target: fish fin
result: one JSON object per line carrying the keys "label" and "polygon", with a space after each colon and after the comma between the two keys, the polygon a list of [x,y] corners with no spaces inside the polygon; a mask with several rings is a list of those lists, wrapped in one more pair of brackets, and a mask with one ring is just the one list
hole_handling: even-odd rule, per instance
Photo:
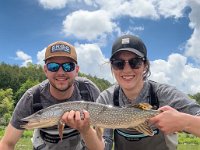
{"label": "fish fin", "polygon": [[133,128],[128,128],[125,130],[128,130],[133,132],[133,131],[137,132],[137,130]]}
{"label": "fish fin", "polygon": [[97,127],[95,127],[96,132],[97,136],[101,141],[103,133],[103,128]]}
{"label": "fish fin", "polygon": [[63,135],[63,131],[65,126],[65,124],[61,119],[58,123],[58,126],[59,136],[62,142]]}
{"label": "fish fin", "polygon": [[139,132],[149,136],[153,136],[154,134],[153,130],[151,128],[148,124],[149,123],[145,122],[135,127],[134,128]]}
{"label": "fish fin", "polygon": [[137,104],[131,106],[137,108],[144,110],[149,110],[153,108],[149,103],[141,103]]}

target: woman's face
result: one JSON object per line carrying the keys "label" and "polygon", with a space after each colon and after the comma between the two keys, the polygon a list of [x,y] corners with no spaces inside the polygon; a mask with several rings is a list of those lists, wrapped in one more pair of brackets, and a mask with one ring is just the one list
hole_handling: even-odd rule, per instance
{"label": "woman's face", "polygon": [[[117,60],[124,60],[126,61],[124,67],[121,67],[121,69],[118,69],[112,65],[112,69],[115,77],[118,83],[122,88],[122,89],[127,90],[131,90],[136,88],[142,86],[144,81],[143,80],[143,74],[145,70],[145,68],[144,61],[141,59],[137,59],[135,60],[134,59],[139,57],[137,55],[131,52],[127,51],[121,51],[123,52],[119,52],[114,58]],[[135,67],[136,69],[131,68],[131,67],[128,62],[130,60],[134,60],[136,63],[139,62],[137,67]]]}

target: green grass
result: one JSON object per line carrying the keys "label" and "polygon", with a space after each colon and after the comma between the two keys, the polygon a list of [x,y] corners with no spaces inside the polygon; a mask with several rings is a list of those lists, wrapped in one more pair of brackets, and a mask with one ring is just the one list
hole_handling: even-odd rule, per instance
{"label": "green grass", "polygon": [[17,144],[16,145],[15,150],[32,150],[33,149],[31,141],[31,138],[21,138]]}
{"label": "green grass", "polygon": [[[33,132],[32,130],[25,130],[22,136],[22,138],[20,138],[19,142],[16,144],[15,149],[16,150],[30,150],[34,149],[32,147],[31,139]],[[1,126],[0,127],[0,140],[4,134],[5,130],[5,127]]]}
{"label": "green grass", "polygon": [[200,145],[200,138],[195,136],[191,134],[181,133],[179,133],[178,136],[178,140],[179,144],[196,144]]}
{"label": "green grass", "polygon": [[[197,137],[193,135],[184,133],[179,133],[178,136],[178,140],[179,138],[178,143],[179,143],[178,148],[177,150],[189,150],[191,149],[200,150],[200,138]],[[15,148],[15,150],[32,150],[32,146],[31,139],[33,132],[32,130],[25,130],[22,136],[22,137],[17,144]],[[0,126],[0,140],[3,135],[5,130],[5,127]]]}

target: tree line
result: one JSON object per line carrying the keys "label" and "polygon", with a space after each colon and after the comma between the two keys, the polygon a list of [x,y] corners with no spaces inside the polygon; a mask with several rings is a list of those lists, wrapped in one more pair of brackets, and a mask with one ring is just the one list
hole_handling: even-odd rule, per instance
{"label": "tree line", "polygon": [[[7,64],[2,62],[1,64],[0,62],[0,125],[3,125],[7,124],[12,114],[12,112],[17,103],[22,96],[25,92],[27,90],[31,87],[41,82],[46,79],[46,77],[43,71],[43,66],[30,63],[29,63],[27,67],[21,67],[17,65],[13,65]],[[106,80],[98,78],[95,76],[87,75],[83,73],[79,73],[79,76],[82,76],[87,78],[94,82],[99,88],[102,91],[112,85],[110,82]]]}
{"label": "tree line", "polygon": [[[1,64],[0,62],[0,125],[4,124],[3,125],[7,124],[11,116],[13,110],[19,100],[22,96],[26,90],[35,85],[40,83],[41,82],[46,79],[46,77],[43,71],[43,66],[30,63],[29,63],[27,67],[21,67],[17,65],[13,65],[7,64],[2,62]],[[87,75],[83,73],[79,73],[79,76],[85,77],[91,80],[92,81],[99,87],[100,91],[102,91],[112,85],[110,82],[104,79],[101,79],[95,76]],[[189,95],[190,97],[194,99],[199,103],[200,103],[200,93],[198,93],[193,95]]]}

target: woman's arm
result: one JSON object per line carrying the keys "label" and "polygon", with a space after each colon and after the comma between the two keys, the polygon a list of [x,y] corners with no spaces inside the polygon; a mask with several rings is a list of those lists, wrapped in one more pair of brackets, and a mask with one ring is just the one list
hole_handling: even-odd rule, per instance
{"label": "woman's arm", "polygon": [[156,116],[148,120],[166,134],[168,134],[180,131],[185,131],[200,137],[200,116],[195,116],[188,114],[180,112],[169,106],[166,106],[162,107],[158,110],[162,110],[163,112]]}

